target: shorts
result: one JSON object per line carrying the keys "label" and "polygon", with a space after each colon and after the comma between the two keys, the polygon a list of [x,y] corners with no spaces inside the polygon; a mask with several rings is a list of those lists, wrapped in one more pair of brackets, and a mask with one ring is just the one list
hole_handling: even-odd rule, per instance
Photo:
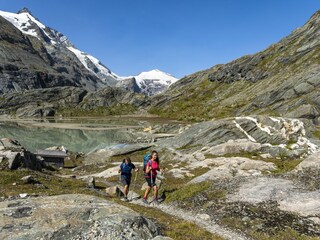
{"label": "shorts", "polygon": [[156,186],[156,178],[145,178],[148,185],[150,187]]}
{"label": "shorts", "polygon": [[123,175],[121,175],[121,183],[125,186],[126,184],[129,188],[131,181],[131,176]]}

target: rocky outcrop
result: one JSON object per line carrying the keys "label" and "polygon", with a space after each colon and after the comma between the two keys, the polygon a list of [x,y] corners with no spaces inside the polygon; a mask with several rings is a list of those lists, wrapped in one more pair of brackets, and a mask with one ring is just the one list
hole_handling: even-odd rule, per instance
{"label": "rocky outcrop", "polygon": [[253,116],[249,117],[241,117],[218,120],[199,123],[194,125],[178,135],[170,139],[159,141],[159,146],[167,148],[177,148],[189,152],[198,159],[204,159],[204,155],[216,155],[220,156],[226,154],[238,154],[242,152],[250,153],[258,153],[262,154],[267,153],[275,157],[282,154],[288,157],[300,157],[317,151],[319,147],[307,138],[305,126],[303,122],[297,119],[277,118],[262,116]]}
{"label": "rocky outcrop", "polygon": [[[130,106],[134,110],[148,105],[148,100],[146,96],[127,91],[121,88],[113,88],[109,87],[103,88],[93,93],[89,92],[83,88],[71,87],[55,87],[53,88],[49,88],[25,91],[22,93],[11,93],[2,95],[0,102],[0,113],[5,114],[12,114],[18,117],[47,117],[54,116],[64,111],[71,112],[75,108],[80,110],[78,111],[87,111],[94,110],[98,108],[111,108],[123,105]],[[127,112],[123,114],[129,114]],[[90,115],[89,111],[87,114]]]}
{"label": "rocky outcrop", "polygon": [[0,112],[5,113],[12,113],[18,115],[19,117],[24,116],[40,117],[43,116],[54,115],[56,110],[63,107],[74,107],[78,105],[88,93],[86,90],[80,88],[72,87],[58,87],[56,88],[50,88],[34,90],[25,91],[22,93],[12,93],[3,95],[0,104]]}
{"label": "rocky outcrop", "polygon": [[312,170],[316,169],[320,169],[320,153],[319,151],[309,156],[300,163],[295,169],[296,172],[307,170],[313,169]]}
{"label": "rocky outcrop", "polygon": [[2,160],[0,164],[0,169],[7,169],[14,170],[19,168],[22,167],[34,170],[41,170],[43,166],[43,162],[42,159],[37,158],[34,154],[24,149],[18,141],[9,139],[8,138],[4,138],[0,140],[0,156]]}
{"label": "rocky outcrop", "polygon": [[188,183],[198,183],[206,181],[213,181],[218,179],[238,177],[241,176],[254,176],[261,175],[264,173],[269,172],[276,170],[276,166],[272,163],[270,163],[258,160],[254,160],[246,158],[238,157],[232,157],[228,158],[223,158],[207,159],[203,161],[193,163],[188,167],[193,168],[208,167],[212,169],[204,174],[193,179]]}
{"label": "rocky outcrop", "polygon": [[[316,224],[320,224],[320,191],[306,191],[302,189],[297,188],[292,180],[287,180],[279,178],[268,178],[259,178],[253,179],[241,185],[239,189],[235,193],[228,196],[228,201],[235,202],[247,202],[253,204],[257,204],[270,201],[274,201],[278,203],[281,211],[291,212],[308,219],[316,223]],[[320,234],[319,230],[316,234]]]}
{"label": "rocky outcrop", "polygon": [[40,238],[51,239],[128,239],[136,240],[145,239],[151,239],[158,235],[158,229],[154,223],[138,214],[130,209],[97,197],[85,195],[62,195],[58,196],[31,198],[0,202],[0,212],[1,216],[0,223],[0,239],[36,239]]}

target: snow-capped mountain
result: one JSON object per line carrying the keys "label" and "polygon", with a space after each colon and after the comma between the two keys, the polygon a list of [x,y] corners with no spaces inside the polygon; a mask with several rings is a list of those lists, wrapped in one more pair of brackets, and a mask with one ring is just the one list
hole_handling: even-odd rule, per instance
{"label": "snow-capped mountain", "polygon": [[108,85],[114,85],[116,80],[117,80],[117,76],[113,73],[96,58],[76,48],[68,39],[68,38],[61,33],[53,29],[42,24],[39,20],[34,17],[28,9],[24,8],[17,13],[18,14],[0,11],[0,16],[1,16],[10,22],[18,29],[23,33],[37,38],[41,41],[44,41],[48,52],[54,51],[54,48],[61,47],[65,47],[70,51],[75,54],[78,59],[83,65],[83,66],[93,74],[97,76],[102,82]]}
{"label": "snow-capped mountain", "polygon": [[164,91],[165,90],[173,83],[177,81],[178,81],[178,79],[167,73],[161,71],[157,69],[152,70],[147,72],[143,72],[136,76],[134,76],[139,87],[141,92],[147,95],[154,95]]}
{"label": "snow-capped mountain", "polygon": [[[123,87],[134,92],[140,92],[149,95],[153,95],[162,92],[171,84],[178,80],[172,76],[159,70],[154,70],[147,72],[143,72],[136,76],[124,77],[120,77],[103,64],[96,58],[76,48],[65,35],[56,30],[46,26],[30,13],[32,12],[25,8],[17,13],[12,13],[0,11],[0,16],[9,22],[24,35],[29,36],[32,49],[36,47],[39,49],[34,49],[38,54],[40,58],[44,59],[48,67],[38,67],[35,69],[46,69],[45,73],[50,72],[55,80],[50,79],[50,83],[43,84],[39,87],[36,83],[34,86],[28,86],[29,82],[22,84],[22,80],[14,83],[14,90],[20,89],[24,89],[62,85],[82,86],[89,90],[96,90],[102,87],[109,86]],[[25,61],[25,66],[20,66],[25,69],[30,69],[29,63]],[[56,76],[55,72],[59,72],[62,76]],[[39,73],[30,74],[30,78],[34,76]],[[34,62],[32,66],[36,65]]]}

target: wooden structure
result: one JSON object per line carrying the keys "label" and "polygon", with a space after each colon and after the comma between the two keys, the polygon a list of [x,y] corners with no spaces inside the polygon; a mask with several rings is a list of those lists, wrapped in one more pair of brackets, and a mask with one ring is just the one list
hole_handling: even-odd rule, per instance
{"label": "wooden structure", "polygon": [[60,168],[60,167],[64,167],[64,161],[67,156],[66,152],[57,150],[38,150],[36,153],[36,155],[43,158],[43,161],[45,165],[49,165]]}

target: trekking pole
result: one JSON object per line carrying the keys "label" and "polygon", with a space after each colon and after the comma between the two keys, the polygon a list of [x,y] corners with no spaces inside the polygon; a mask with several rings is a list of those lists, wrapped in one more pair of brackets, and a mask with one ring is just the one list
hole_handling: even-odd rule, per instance
{"label": "trekking pole", "polygon": [[[154,185],[152,173],[152,167],[150,170],[150,175],[151,179],[150,179],[152,191],[152,194],[154,194],[154,186],[152,185]],[[154,197],[152,197],[152,201],[149,203],[153,203],[154,201]]]}
{"label": "trekking pole", "polygon": [[[120,187],[117,186],[116,187],[117,189],[115,190],[118,190],[118,197],[120,200],[121,195],[121,191]],[[120,171],[119,176],[120,185],[121,187],[122,182],[122,178],[121,173]]]}
{"label": "trekking pole", "polygon": [[[165,172],[163,172],[165,171],[161,172],[162,177],[160,185],[159,184],[158,194],[160,194],[160,190],[163,184],[164,184],[165,176]],[[162,198],[160,201],[162,202],[164,199]],[[163,194],[161,195],[163,196]]]}
{"label": "trekking pole", "polygon": [[133,184],[133,190],[131,192],[131,196],[130,201],[132,201],[132,197],[133,199],[132,195],[133,197],[133,191],[135,188],[137,177],[137,172],[135,172],[135,176]]}

